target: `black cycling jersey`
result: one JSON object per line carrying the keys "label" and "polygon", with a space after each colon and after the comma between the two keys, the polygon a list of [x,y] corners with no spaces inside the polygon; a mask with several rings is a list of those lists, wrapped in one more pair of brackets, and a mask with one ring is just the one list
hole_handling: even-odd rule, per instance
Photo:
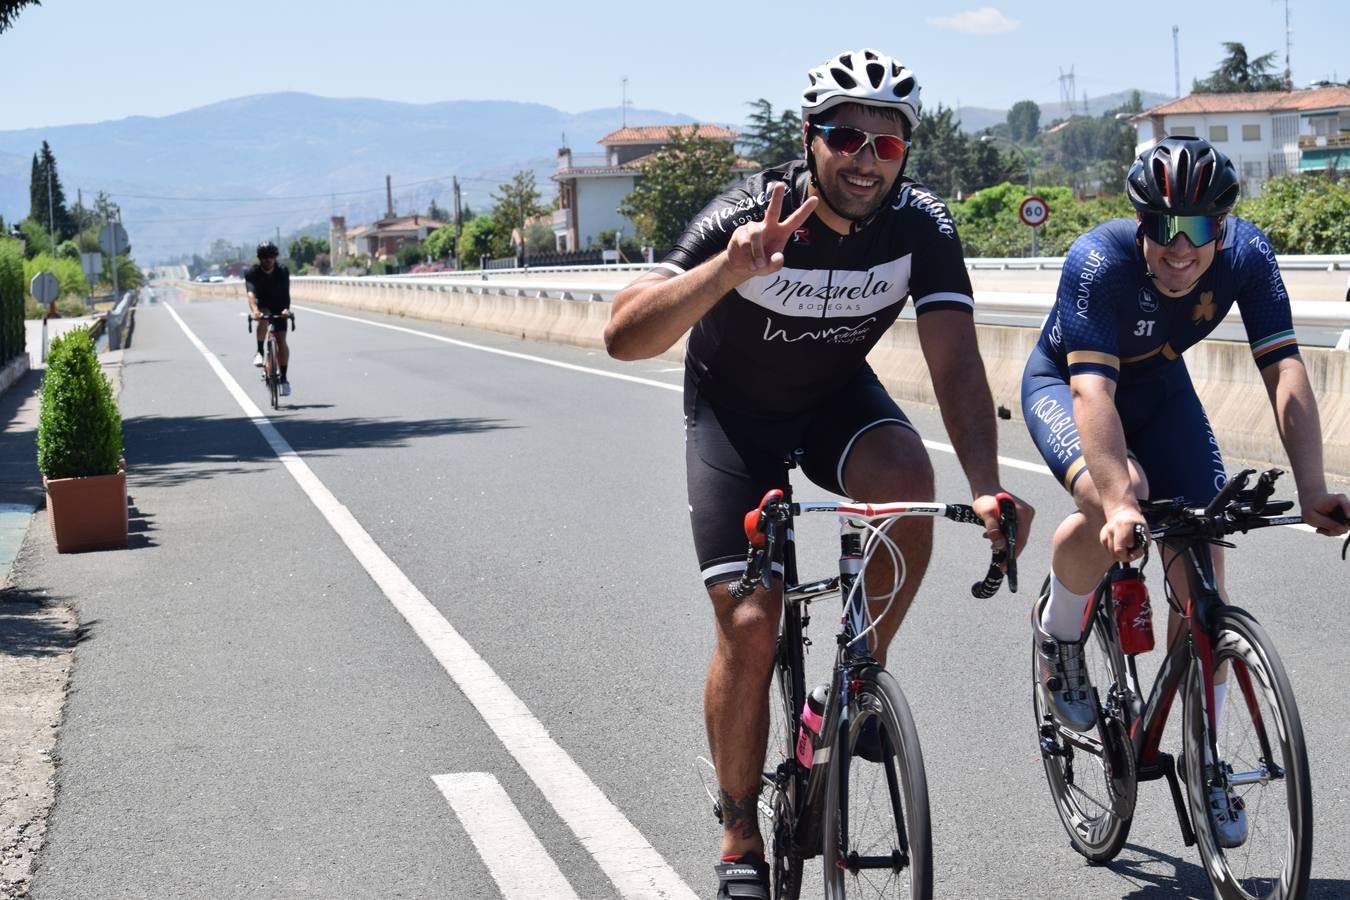
{"label": "black cycling jersey", "polygon": [[[749,278],[715,305],[690,331],[685,363],[692,381],[713,404],[741,412],[794,414],[812,408],[864,367],[866,355],[897,317],[909,295],[915,298],[916,315],[943,309],[973,313],[972,291],[955,225],[943,200],[915,180],[902,176],[878,211],[842,236],[812,215],[784,247],[785,266],[774,274]],[[788,216],[808,198],[809,175],[805,161],[795,161],[758,173],[714,199],[692,222],[660,265],[679,275],[725,250],[736,227],[763,218],[774,183],[786,184],[781,216]]]}
{"label": "black cycling jersey", "polygon": [[290,305],[289,274],[285,266],[278,262],[270,273],[265,272],[259,264],[255,264],[246,271],[244,277],[247,292],[254,295],[260,308],[265,309],[274,315],[288,309]]}

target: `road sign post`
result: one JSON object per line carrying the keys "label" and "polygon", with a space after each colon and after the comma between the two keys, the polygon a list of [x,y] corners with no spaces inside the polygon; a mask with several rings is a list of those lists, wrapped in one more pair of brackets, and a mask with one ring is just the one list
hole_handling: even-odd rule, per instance
{"label": "road sign post", "polygon": [[[60,288],[58,280],[51,272],[40,272],[33,277],[30,284],[30,293],[39,304],[48,305],[54,302],[59,296]],[[47,344],[47,322],[48,316],[44,315],[40,352],[40,362],[45,363]]]}
{"label": "road sign post", "polygon": [[121,248],[125,248],[129,242],[126,231],[120,223],[111,220],[101,229],[99,237],[100,248],[111,258],[111,275],[113,290],[113,299],[114,305],[120,298],[120,290],[118,280],[118,265],[117,258]]}
{"label": "road sign post", "polygon": [[1048,205],[1044,199],[1034,194],[1024,199],[1019,207],[1019,217],[1023,223],[1031,228],[1031,257],[1038,257],[1037,236],[1037,230],[1048,218],[1049,212]]}

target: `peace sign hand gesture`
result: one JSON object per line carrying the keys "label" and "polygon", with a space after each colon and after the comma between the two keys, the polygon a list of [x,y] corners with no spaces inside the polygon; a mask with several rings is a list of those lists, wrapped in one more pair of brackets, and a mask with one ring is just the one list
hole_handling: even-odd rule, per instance
{"label": "peace sign hand gesture", "polygon": [[783,249],[793,233],[800,228],[816,207],[819,199],[810,196],[792,215],[780,221],[785,186],[780,182],[771,187],[769,203],[763,220],[742,225],[734,232],[726,251],[728,270],[737,277],[737,283],[754,276],[772,274],[784,266]]}

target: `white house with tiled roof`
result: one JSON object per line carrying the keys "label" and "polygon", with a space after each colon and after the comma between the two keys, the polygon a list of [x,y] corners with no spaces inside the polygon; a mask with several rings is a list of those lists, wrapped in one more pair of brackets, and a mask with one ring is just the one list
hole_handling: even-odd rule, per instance
{"label": "white house with tiled roof", "polygon": [[1136,152],[1141,152],[1167,136],[1188,135],[1206,138],[1233,161],[1241,176],[1245,196],[1259,196],[1262,184],[1272,176],[1334,168],[1350,171],[1350,87],[1334,85],[1296,91],[1210,94],[1196,93],[1148,110],[1131,118],[1137,132]]}
{"label": "white house with tiled roof", "polygon": [[[604,153],[574,155],[568,147],[559,149],[556,172],[551,176],[558,186],[559,208],[553,212],[552,223],[557,249],[561,252],[586,249],[601,231],[620,229],[626,235],[634,235],[636,230],[632,222],[618,211],[625,197],[633,191],[645,160],[670,143],[674,131],[696,128],[695,136],[734,143],[737,133],[725,127],[707,124],[694,126],[643,126],[623,127],[599,139]],[[760,168],[754,161],[736,159],[732,174],[738,178]]]}

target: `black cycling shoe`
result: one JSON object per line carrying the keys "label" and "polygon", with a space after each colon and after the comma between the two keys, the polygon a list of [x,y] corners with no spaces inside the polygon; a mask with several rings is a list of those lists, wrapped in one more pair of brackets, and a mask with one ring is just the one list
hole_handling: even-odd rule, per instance
{"label": "black cycling shoe", "polygon": [[878,719],[874,717],[867,720],[860,731],[853,750],[854,755],[870,762],[878,763],[882,762],[884,754],[884,748],[878,726]]}
{"label": "black cycling shoe", "polygon": [[770,900],[770,891],[769,868],[761,855],[748,852],[735,861],[724,861],[714,866],[719,882],[717,900]]}

